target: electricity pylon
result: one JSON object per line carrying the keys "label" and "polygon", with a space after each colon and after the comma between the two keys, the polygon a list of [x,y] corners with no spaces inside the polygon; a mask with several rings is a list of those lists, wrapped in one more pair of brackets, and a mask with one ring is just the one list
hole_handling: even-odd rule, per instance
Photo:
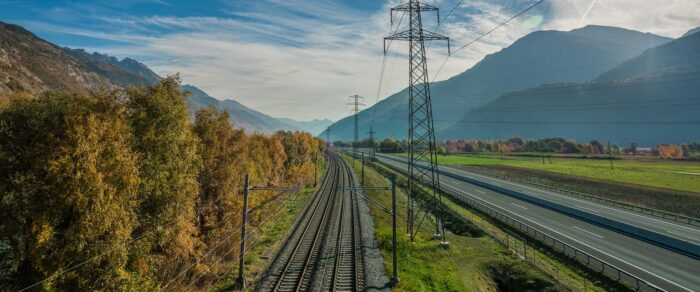
{"label": "electricity pylon", "polygon": [[359,115],[358,115],[360,107],[365,105],[359,100],[365,98],[358,95],[354,95],[349,97],[351,101],[346,105],[354,107],[352,109],[354,112],[354,139],[352,145],[353,153],[352,151],[353,163],[353,167],[354,167],[356,156],[357,158],[357,148],[359,136],[359,129],[358,131],[359,123]]}
{"label": "electricity pylon", "polygon": [[[442,244],[447,245],[442,217],[444,216],[441,194],[436,191],[440,185],[439,180],[430,91],[425,49],[425,41],[432,41],[447,40],[449,49],[449,38],[423,29],[421,13],[436,11],[439,22],[439,11],[437,7],[421,3],[417,0],[410,0],[406,3],[390,9],[390,15],[393,23],[394,13],[401,12],[409,15],[409,24],[406,30],[384,38],[384,48],[386,53],[386,41],[400,40],[409,42],[409,114],[408,137],[408,189],[409,193],[408,212],[408,233],[413,241],[424,219],[429,217],[431,212],[435,217],[435,233],[434,238],[443,240]],[[424,188],[419,185],[420,180],[428,185],[429,189]]]}

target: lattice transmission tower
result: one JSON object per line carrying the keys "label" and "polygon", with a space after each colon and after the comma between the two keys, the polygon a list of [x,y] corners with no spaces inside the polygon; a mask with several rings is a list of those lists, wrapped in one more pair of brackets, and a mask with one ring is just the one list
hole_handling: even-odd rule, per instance
{"label": "lattice transmission tower", "polygon": [[[393,25],[394,16],[400,12],[409,17],[408,29],[384,38],[384,49],[386,54],[387,46],[387,41],[408,41],[409,47],[409,88],[408,147],[408,188],[409,194],[407,226],[407,231],[413,241],[425,218],[427,218],[435,224],[435,239],[442,239],[442,245],[447,246],[443,219],[442,195],[436,191],[440,186],[438,170],[429,81],[425,48],[425,41],[447,41],[449,52],[449,38],[423,29],[421,13],[435,11],[439,22],[439,11],[437,7],[421,3],[417,0],[409,0],[408,2],[390,9],[390,13]],[[425,188],[420,185],[421,181],[431,188]]]}
{"label": "lattice transmission tower", "polygon": [[359,135],[359,112],[361,107],[366,105],[360,101],[365,98],[358,95],[354,95],[349,97],[350,102],[347,103],[348,106],[351,106],[351,108],[354,112],[354,136],[352,146],[353,167],[355,165],[355,161],[357,156],[357,151]]}

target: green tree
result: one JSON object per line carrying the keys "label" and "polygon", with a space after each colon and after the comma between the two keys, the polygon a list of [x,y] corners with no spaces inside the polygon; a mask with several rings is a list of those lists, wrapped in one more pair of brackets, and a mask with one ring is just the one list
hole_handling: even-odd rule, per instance
{"label": "green tree", "polygon": [[[139,181],[136,155],[130,150],[131,136],[125,120],[125,110],[112,95],[95,98],[62,94],[48,94],[38,98],[14,98],[0,113],[0,211],[3,215],[0,225],[1,240],[11,244],[13,257],[13,268],[17,287],[24,287],[39,280],[48,279],[39,286],[47,290],[115,290],[130,281],[126,266],[131,233],[136,221],[134,212]],[[68,271],[71,266],[86,261],[84,265]]]}

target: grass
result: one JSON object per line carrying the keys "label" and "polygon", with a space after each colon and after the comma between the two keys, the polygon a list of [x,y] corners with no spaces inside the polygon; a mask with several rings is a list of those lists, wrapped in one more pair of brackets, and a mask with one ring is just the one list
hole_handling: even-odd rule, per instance
{"label": "grass", "polygon": [[[259,229],[253,228],[248,229],[256,236],[251,236],[251,242],[249,243],[245,259],[245,268],[244,275],[248,282],[248,287],[253,287],[258,276],[262,274],[273,259],[274,251],[280,248],[291,231],[294,221],[301,212],[303,208],[318,188],[325,172],[326,167],[325,163],[319,163],[318,176],[318,186],[313,188],[307,189],[291,194],[286,200],[284,206],[274,203],[267,206],[278,211],[271,214],[272,217],[263,219],[264,224]],[[233,286],[238,276],[238,260],[223,264],[222,269],[231,271],[223,275],[222,279],[207,290],[216,291],[233,291]]]}
{"label": "grass", "polygon": [[[438,242],[430,239],[433,234],[428,226],[424,226],[416,237],[416,241],[412,244],[405,234],[406,227],[404,219],[406,215],[406,208],[397,208],[398,230],[397,243],[400,284],[392,290],[399,291],[499,291],[496,278],[503,278],[507,286],[506,290],[513,291],[529,290],[534,291],[550,291],[563,290],[555,284],[554,279],[516,256],[508,249],[491,238],[486,236],[478,237],[461,236],[448,233],[447,239],[450,243],[449,250],[439,247]],[[392,268],[391,239],[391,215],[370,204],[370,209],[375,225],[376,239],[380,246],[387,271],[390,275]],[[366,186],[386,186],[389,182],[383,176],[371,168],[366,166],[365,171]],[[384,206],[391,206],[390,191],[367,191],[367,195]],[[405,206],[407,196],[401,191],[397,191],[397,206]],[[360,173],[360,163],[355,166],[356,173]]]}
{"label": "grass", "polygon": [[547,171],[564,174],[616,182],[689,192],[700,194],[700,163],[656,159],[642,160],[614,160],[614,169],[610,169],[610,164],[609,160],[593,159],[561,158],[551,157],[552,164],[542,164],[542,159],[535,157],[517,157],[507,156],[502,161],[498,155],[486,155],[479,157],[460,155],[438,156],[438,163],[449,165],[470,165],[479,166],[500,165]]}

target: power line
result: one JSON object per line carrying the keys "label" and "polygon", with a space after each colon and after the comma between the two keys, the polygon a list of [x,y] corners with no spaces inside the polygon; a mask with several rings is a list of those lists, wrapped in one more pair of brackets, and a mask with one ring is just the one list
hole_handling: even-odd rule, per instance
{"label": "power line", "polygon": [[448,54],[444,61],[439,68],[437,72],[434,76],[432,80],[433,82],[437,78],[438,74],[442,71],[450,56],[463,49],[480,40],[484,37],[488,35],[499,28],[507,24],[518,17],[545,1],[544,0],[540,0],[533,4],[512,17],[505,21],[483,34],[466,44],[456,50],[453,51]]}
{"label": "power line", "polygon": [[[378,103],[381,92],[384,75],[385,66],[389,49],[391,46],[393,40],[390,40],[387,47],[383,53],[383,58],[378,86],[375,100],[373,113],[371,125],[373,126],[376,114],[376,104]],[[397,32],[402,22],[405,15],[405,11],[404,11],[396,27],[394,34]],[[389,28],[390,35],[392,30],[392,27]]]}

